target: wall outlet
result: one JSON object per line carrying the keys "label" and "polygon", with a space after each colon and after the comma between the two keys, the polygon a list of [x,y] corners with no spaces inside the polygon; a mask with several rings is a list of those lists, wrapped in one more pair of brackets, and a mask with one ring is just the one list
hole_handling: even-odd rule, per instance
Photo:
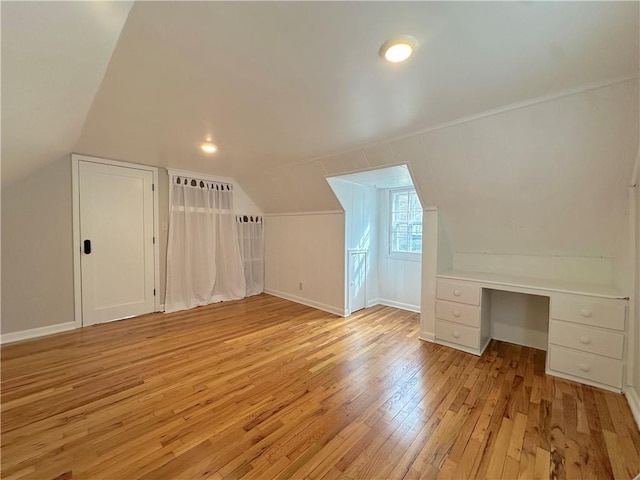
{"label": "wall outlet", "polygon": [[299,284],[299,290],[303,290],[303,284],[301,281]]}

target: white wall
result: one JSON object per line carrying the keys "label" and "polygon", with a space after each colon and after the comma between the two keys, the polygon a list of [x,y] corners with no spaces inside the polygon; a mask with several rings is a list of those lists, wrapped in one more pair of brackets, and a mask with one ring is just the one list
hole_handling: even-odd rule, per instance
{"label": "white wall", "polygon": [[265,292],[340,315],[345,315],[345,277],[345,218],[342,212],[335,213],[276,215],[265,217]]}
{"label": "white wall", "polygon": [[422,264],[421,293],[420,338],[431,342],[435,341],[435,329],[436,321],[435,312],[436,290],[436,275],[441,262],[449,265],[451,261],[447,241],[442,222],[442,216],[436,208],[430,207],[423,211],[423,241]]}
{"label": "white wall", "polygon": [[[624,213],[625,193],[637,151],[638,125],[637,80],[629,80],[543,98],[485,113],[412,135],[297,165],[244,174],[241,181],[267,213],[331,209],[331,190],[321,188],[322,176],[331,176],[407,163],[424,206],[437,206],[444,215],[451,248],[455,252],[576,257],[611,257]],[[307,189],[314,196],[307,200],[293,193]]]}
{"label": "white wall", "polygon": [[71,183],[71,164],[70,157],[66,156],[51,163],[16,182],[2,188],[2,310],[1,331],[3,335],[33,329],[65,324],[74,321],[72,240]]}
{"label": "white wall", "polygon": [[595,284],[611,285],[613,281],[613,266],[611,258],[586,257],[556,257],[532,255],[507,255],[462,253],[458,252],[453,254],[453,261],[452,265],[454,270],[492,273],[519,276],[523,276]]}
{"label": "white wall", "polygon": [[[378,249],[377,198],[377,189],[336,178],[327,178],[328,181],[341,204],[345,212],[345,258],[348,259],[348,251],[354,249],[368,251],[368,259],[366,277],[366,305],[370,305],[377,301],[378,295],[378,262],[377,253]],[[345,298],[348,304],[349,293],[348,278],[348,260],[345,260]]]}
{"label": "white wall", "polygon": [[640,186],[638,186],[638,169],[640,165],[640,152],[636,164],[636,171],[632,182],[636,188],[629,188],[630,228],[631,232],[630,239],[631,249],[630,256],[632,260],[632,286],[630,294],[628,340],[627,355],[627,386],[625,392],[638,426],[640,429]]}
{"label": "white wall", "polygon": [[495,339],[536,348],[542,350],[547,350],[548,342],[549,312],[549,297],[494,290],[490,290],[491,313],[490,317],[491,337]]}
{"label": "white wall", "polygon": [[389,189],[378,189],[378,222],[379,226],[378,237],[378,299],[379,303],[419,312],[421,303],[421,277],[422,261],[420,255],[415,255],[410,260],[399,255],[390,255],[389,250]]}

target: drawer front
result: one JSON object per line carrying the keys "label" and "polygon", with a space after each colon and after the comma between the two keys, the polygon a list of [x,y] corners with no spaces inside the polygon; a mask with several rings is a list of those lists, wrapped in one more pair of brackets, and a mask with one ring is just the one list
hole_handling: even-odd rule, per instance
{"label": "drawer front", "polygon": [[568,347],[587,352],[602,355],[621,360],[623,357],[624,335],[621,333],[596,329],[586,326],[551,319],[549,327],[549,341],[553,344]]}
{"label": "drawer front", "polygon": [[618,388],[621,388],[622,382],[623,366],[621,362],[610,358],[585,353],[566,350],[555,346],[551,346],[549,351],[550,357],[550,361],[549,365],[551,370],[571,375]]}
{"label": "drawer front", "polygon": [[618,330],[623,331],[625,324],[626,302],[621,300],[607,299],[575,295],[563,294],[556,294],[551,297],[550,312],[551,318],[589,325]]}
{"label": "drawer front", "polygon": [[462,325],[447,322],[440,320],[436,320],[436,339],[441,340],[460,345],[474,349],[479,349],[479,337],[480,333],[478,329]]}
{"label": "drawer front", "polygon": [[439,300],[436,300],[436,316],[437,318],[474,327],[480,327],[480,307],[458,303]]}
{"label": "drawer front", "polygon": [[442,280],[437,280],[437,290],[436,295],[438,299],[445,300],[473,305],[480,305],[480,287],[475,285],[460,283],[454,281]]}

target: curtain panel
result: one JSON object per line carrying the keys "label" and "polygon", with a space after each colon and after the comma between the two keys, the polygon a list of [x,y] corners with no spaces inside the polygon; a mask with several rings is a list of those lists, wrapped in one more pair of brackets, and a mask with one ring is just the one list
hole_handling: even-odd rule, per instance
{"label": "curtain panel", "polygon": [[217,302],[244,298],[246,294],[246,287],[243,262],[240,253],[235,217],[233,209],[233,189],[231,184],[214,182],[180,176],[170,176],[170,214],[167,260],[167,277],[165,307],[165,312],[173,312]]}
{"label": "curtain panel", "polygon": [[239,244],[241,257],[243,261],[245,282],[246,282],[246,296],[258,295],[264,291],[264,259],[263,236],[263,218],[260,216],[241,215],[236,217]]}

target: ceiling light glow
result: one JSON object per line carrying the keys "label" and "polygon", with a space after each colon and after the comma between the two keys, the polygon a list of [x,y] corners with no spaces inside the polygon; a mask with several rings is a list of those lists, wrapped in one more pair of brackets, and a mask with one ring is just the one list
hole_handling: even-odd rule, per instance
{"label": "ceiling light glow", "polygon": [[385,42],[382,46],[379,52],[382,58],[391,63],[399,63],[405,61],[411,56],[417,45],[417,41],[412,36],[404,35]]}
{"label": "ceiling light glow", "polygon": [[216,152],[218,148],[217,146],[212,143],[208,142],[201,145],[201,149],[206,153],[211,154]]}

